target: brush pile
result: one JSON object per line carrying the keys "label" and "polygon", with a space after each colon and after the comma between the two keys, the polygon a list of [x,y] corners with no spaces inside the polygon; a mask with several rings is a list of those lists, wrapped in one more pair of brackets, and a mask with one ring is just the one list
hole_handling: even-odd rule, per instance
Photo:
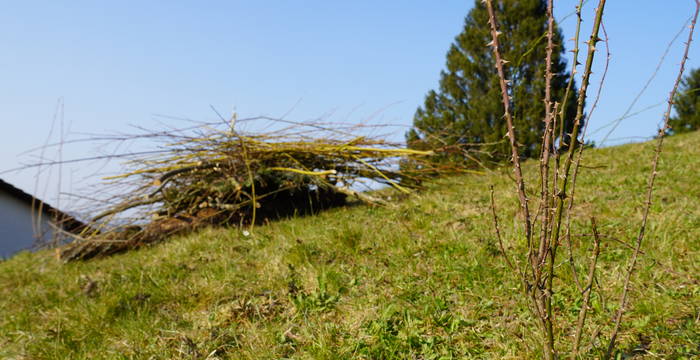
{"label": "brush pile", "polygon": [[[172,235],[207,225],[252,225],[268,219],[302,214],[344,204],[348,196],[372,205],[385,205],[385,200],[357,190],[360,184],[370,182],[388,185],[403,193],[408,193],[435,171],[428,161],[433,152],[408,149],[375,137],[357,136],[358,128],[328,127],[312,124],[282,122],[286,125],[274,131],[246,134],[233,130],[233,124],[223,122],[217,125],[211,124],[200,125],[186,131],[152,132],[143,137],[161,144],[157,151],[143,152],[125,162],[127,172],[106,178],[112,186],[119,185],[122,190],[110,198],[73,242],[60,250],[60,257],[66,261],[85,259],[124,251],[162,240]],[[399,166],[404,161],[411,161],[412,166]]]}

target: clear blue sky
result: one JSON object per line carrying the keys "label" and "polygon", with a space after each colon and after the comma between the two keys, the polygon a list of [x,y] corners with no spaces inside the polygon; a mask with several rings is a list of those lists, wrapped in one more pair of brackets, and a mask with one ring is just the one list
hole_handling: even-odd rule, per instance
{"label": "clear blue sky", "polygon": [[[21,152],[42,144],[46,139],[59,97],[65,102],[65,122],[70,125],[69,139],[80,133],[130,131],[129,125],[155,126],[164,120],[153,115],[164,114],[201,120],[214,120],[211,104],[227,115],[235,108],[241,118],[259,115],[281,116],[293,108],[287,119],[306,120],[330,114],[328,120],[363,122],[374,115],[373,122],[410,125],[415,110],[428,90],[436,87],[448,47],[462,28],[464,17],[473,4],[472,0],[296,1],[6,1],[0,16],[0,172],[33,161]],[[604,96],[591,121],[591,131],[622,115],[654,70],[663,51],[693,11],[693,1],[609,1],[605,22],[613,55]],[[686,33],[676,42],[657,77],[634,107],[633,112],[664,101],[669,93]],[[612,137],[614,143],[654,135],[664,109],[661,105],[622,122]],[[34,192],[34,170],[1,174],[2,178],[30,192]],[[97,150],[87,144],[66,147],[63,159],[92,156]],[[558,19],[571,12],[575,1],[554,1]],[[573,36],[574,16],[561,23],[566,38]],[[691,50],[690,67],[699,66],[700,43]],[[77,177],[86,169],[73,166],[62,170]],[[37,190],[50,200],[56,195],[54,191]],[[593,21],[585,21],[582,31],[587,36]],[[591,138],[600,141],[607,131],[600,131]],[[53,189],[57,176],[45,178]],[[602,71],[598,71],[593,79],[596,88]],[[591,12],[595,1],[589,1],[586,10]],[[397,139],[407,128],[397,128]]]}

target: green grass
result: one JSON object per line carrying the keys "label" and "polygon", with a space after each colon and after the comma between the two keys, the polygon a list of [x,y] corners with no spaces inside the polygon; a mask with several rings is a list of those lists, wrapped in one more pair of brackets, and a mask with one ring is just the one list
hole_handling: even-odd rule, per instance
{"label": "green grass", "polygon": [[[396,359],[539,358],[536,328],[516,279],[504,263],[495,241],[489,204],[489,185],[495,185],[502,229],[511,252],[518,251],[518,231],[514,211],[518,203],[506,168],[485,176],[468,176],[438,180],[422,193],[400,201],[395,208],[345,207],[314,216],[281,221],[257,228],[249,237],[237,229],[208,229],[152,247],[104,259],[61,265],[50,252],[23,253],[0,264],[0,358],[33,359],[188,359],[192,358],[267,359]],[[619,357],[697,358],[700,354],[700,175],[700,133],[670,137],[664,150],[643,256],[634,277],[630,306],[619,339]],[[599,356],[610,334],[611,319],[617,307],[625,265],[632,251],[614,239],[632,244],[641,219],[641,205],[654,144],[646,143],[587,151],[577,189],[577,216],[574,220],[574,254],[586,257],[590,248],[588,217],[595,214],[604,239],[588,334],[600,329],[600,336],[583,338],[587,357]],[[571,277],[563,246],[555,297],[558,342],[563,353],[567,353],[580,301],[572,288],[560,285]],[[530,191],[536,188],[534,161],[525,165]]]}

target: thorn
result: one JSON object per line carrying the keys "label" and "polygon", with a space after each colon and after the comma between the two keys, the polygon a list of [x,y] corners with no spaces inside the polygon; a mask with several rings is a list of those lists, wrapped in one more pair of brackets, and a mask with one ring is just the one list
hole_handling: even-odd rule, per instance
{"label": "thorn", "polygon": [[503,59],[501,61],[502,64],[506,64],[511,62],[510,61]]}
{"label": "thorn", "polygon": [[494,42],[493,40],[487,44],[485,45],[488,47],[494,46]]}

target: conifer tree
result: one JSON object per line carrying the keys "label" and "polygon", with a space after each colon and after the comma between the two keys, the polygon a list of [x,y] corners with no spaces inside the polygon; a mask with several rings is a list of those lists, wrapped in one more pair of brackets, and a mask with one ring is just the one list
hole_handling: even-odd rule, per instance
{"label": "conifer tree", "polygon": [[[485,160],[501,161],[509,158],[509,146],[504,137],[506,130],[498,78],[491,50],[487,45],[491,40],[487,11],[481,0],[476,0],[474,6],[466,17],[463,31],[456,37],[447,54],[446,69],[442,71],[438,90],[429,91],[422,106],[418,108],[414,116],[413,127],[406,135],[409,146],[415,148],[460,148],[455,152],[441,152],[443,160],[460,161],[478,158]],[[495,10],[499,25],[502,57],[510,62],[506,64],[507,78],[512,81],[511,85],[516,133],[523,157],[539,156],[544,126],[545,67],[547,20],[546,3],[542,0],[502,0],[497,2]],[[552,100],[561,103],[570,77],[563,57],[564,49],[561,32],[556,25],[551,70],[555,75],[552,81]],[[577,92],[574,86],[569,95],[566,107],[563,135],[573,127]],[[479,151],[465,157],[465,149]],[[564,135],[563,145],[568,142],[568,137]]]}
{"label": "conifer tree", "polygon": [[674,102],[674,107],[676,114],[668,121],[671,128],[671,133],[680,133],[694,131],[700,129],[700,67],[693,70],[686,76],[682,80],[678,94]]}

